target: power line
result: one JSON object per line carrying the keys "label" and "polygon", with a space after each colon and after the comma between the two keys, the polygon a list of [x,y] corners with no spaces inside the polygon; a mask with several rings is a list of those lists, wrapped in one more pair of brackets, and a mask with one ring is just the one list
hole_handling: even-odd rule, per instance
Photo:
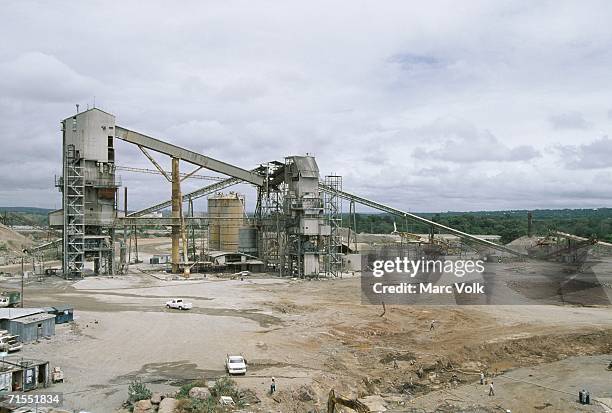
{"label": "power line", "polygon": [[[131,167],[125,166],[120,166],[118,165],[114,167],[117,170],[132,172],[144,173],[149,174],[161,175],[160,171],[152,169]],[[182,177],[186,177],[189,179],[193,178],[197,179],[216,181],[221,181],[227,178],[222,177],[203,175],[195,174],[189,175],[189,173],[180,173],[179,175]],[[172,174],[168,171],[164,171],[168,174]]]}

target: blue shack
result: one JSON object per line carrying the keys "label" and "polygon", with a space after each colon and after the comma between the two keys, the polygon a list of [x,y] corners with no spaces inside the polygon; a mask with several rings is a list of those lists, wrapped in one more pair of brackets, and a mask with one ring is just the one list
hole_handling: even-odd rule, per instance
{"label": "blue shack", "polygon": [[61,304],[63,305],[58,305],[50,307],[45,308],[46,312],[55,316],[55,324],[60,324],[69,322],[73,321],[74,317],[74,307],[69,305]]}

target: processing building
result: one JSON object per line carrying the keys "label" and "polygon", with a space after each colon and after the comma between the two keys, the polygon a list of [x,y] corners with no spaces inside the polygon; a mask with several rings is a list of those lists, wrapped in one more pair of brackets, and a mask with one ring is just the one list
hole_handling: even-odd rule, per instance
{"label": "processing building", "polygon": [[115,117],[99,109],[95,108],[74,115],[62,121],[63,174],[56,178],[56,185],[62,193],[62,209],[51,213],[49,218],[50,226],[63,229],[63,272],[68,277],[82,277],[86,261],[90,260],[93,264],[92,271],[96,274],[112,274],[114,270],[113,226],[116,218],[116,191],[120,184],[115,175],[114,131],[115,125]]}

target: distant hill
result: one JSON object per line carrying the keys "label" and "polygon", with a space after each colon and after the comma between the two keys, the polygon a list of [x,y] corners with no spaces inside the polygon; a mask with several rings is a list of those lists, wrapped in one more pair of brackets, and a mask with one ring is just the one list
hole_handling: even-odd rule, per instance
{"label": "distant hill", "polygon": [[51,209],[32,207],[0,207],[0,223],[8,226],[19,225],[46,226],[48,221],[48,213],[54,210]]}
{"label": "distant hill", "polygon": [[0,223],[0,250],[5,252],[9,250],[15,251],[19,251],[23,248],[28,247],[32,245],[32,240],[29,238],[16,232]]}
{"label": "distant hill", "polygon": [[17,212],[35,214],[47,214],[52,211],[53,211],[53,209],[33,207],[20,207],[22,206],[14,207],[4,207],[0,206],[0,212],[5,212],[3,211],[12,212]]}

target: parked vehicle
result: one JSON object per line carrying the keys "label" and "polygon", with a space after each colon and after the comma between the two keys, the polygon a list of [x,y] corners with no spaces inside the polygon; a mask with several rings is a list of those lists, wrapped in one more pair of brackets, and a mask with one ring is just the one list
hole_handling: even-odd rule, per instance
{"label": "parked vehicle", "polygon": [[226,371],[231,375],[240,374],[246,374],[247,369],[247,365],[246,361],[243,356],[237,355],[227,355],[225,362]]}
{"label": "parked vehicle", "polygon": [[192,308],[192,303],[188,302],[185,302],[183,299],[177,298],[166,302],[166,307],[169,308],[177,309],[182,310],[188,310]]}
{"label": "parked vehicle", "polygon": [[[21,293],[18,291],[5,291],[1,293],[0,298],[2,300],[0,303],[0,307],[17,307],[21,302]],[[4,305],[5,301],[8,304]]]}
{"label": "parked vehicle", "polygon": [[11,335],[8,331],[4,330],[0,330],[0,349],[1,349],[7,352],[12,352],[20,350],[24,345],[18,340],[19,336],[17,335]]}

